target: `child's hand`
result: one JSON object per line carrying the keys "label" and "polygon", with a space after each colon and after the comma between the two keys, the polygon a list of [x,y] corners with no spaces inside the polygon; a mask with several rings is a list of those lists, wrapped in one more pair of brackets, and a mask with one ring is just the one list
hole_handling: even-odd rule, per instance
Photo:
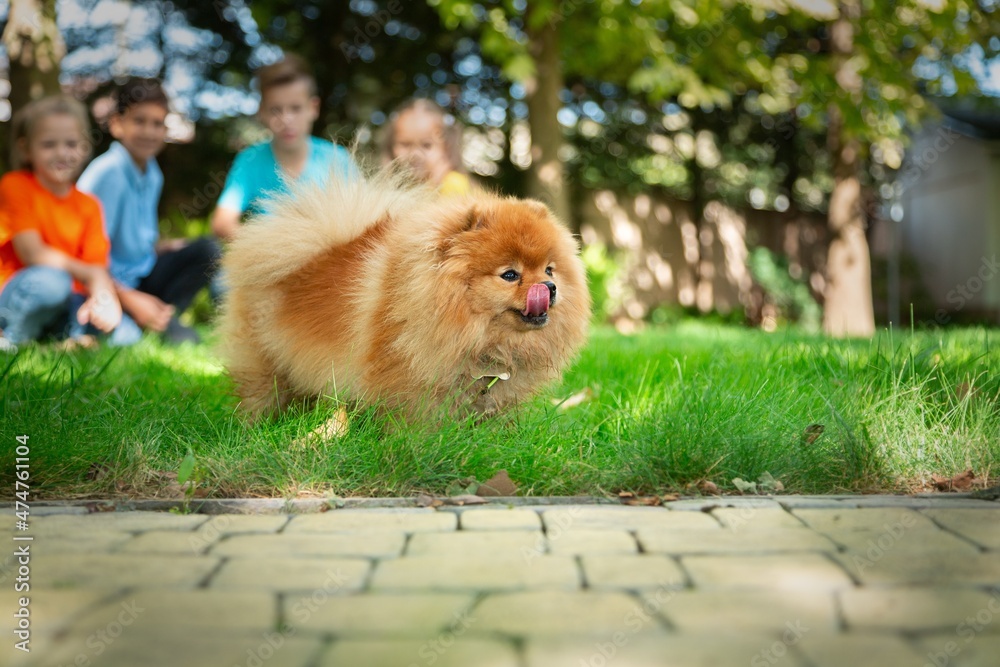
{"label": "child's hand", "polygon": [[174,306],[168,304],[153,295],[136,290],[130,290],[121,294],[122,307],[136,322],[140,327],[158,332],[164,331],[175,311]]}
{"label": "child's hand", "polygon": [[94,273],[86,283],[90,296],[81,306],[77,313],[77,318],[80,325],[89,323],[102,332],[109,333],[115,329],[121,321],[122,315],[121,305],[116,295],[112,279],[103,270]]}

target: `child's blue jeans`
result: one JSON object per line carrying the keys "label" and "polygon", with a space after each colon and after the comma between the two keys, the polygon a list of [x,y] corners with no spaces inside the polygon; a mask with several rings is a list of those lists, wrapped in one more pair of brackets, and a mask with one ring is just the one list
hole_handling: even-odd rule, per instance
{"label": "child's blue jeans", "polygon": [[7,339],[14,343],[21,343],[38,339],[46,335],[75,338],[87,333],[88,326],[79,324],[76,316],[78,310],[85,300],[84,296],[73,292],[73,280],[66,271],[52,267],[35,265],[18,270],[9,280],[0,293],[0,328]]}

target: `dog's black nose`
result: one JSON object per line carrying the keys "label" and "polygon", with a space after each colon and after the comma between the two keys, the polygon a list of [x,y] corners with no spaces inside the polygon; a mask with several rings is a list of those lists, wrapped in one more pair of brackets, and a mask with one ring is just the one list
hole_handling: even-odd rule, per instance
{"label": "dog's black nose", "polygon": [[546,281],[542,283],[548,288],[550,292],[550,305],[555,302],[556,294],[556,285],[551,281]]}

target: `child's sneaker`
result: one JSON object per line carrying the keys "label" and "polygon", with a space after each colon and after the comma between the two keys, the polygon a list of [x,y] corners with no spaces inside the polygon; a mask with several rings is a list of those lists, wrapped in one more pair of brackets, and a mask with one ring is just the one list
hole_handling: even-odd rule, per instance
{"label": "child's sneaker", "polygon": [[2,332],[0,332],[0,353],[11,354],[16,354],[18,350],[17,345],[12,342],[8,339],[3,336]]}
{"label": "child's sneaker", "polygon": [[175,317],[170,320],[167,327],[161,335],[162,341],[169,345],[178,345],[184,343],[191,343],[196,345],[201,342],[201,338],[195,330],[180,323],[181,322]]}

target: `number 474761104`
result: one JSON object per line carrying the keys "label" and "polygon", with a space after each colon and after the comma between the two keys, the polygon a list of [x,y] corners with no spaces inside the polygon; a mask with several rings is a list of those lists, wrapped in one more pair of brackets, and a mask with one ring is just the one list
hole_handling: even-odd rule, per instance
{"label": "number 474761104", "polygon": [[27,504],[30,487],[28,483],[30,478],[30,463],[28,442],[29,436],[25,435],[20,435],[15,438],[19,444],[16,448],[15,471],[16,476],[15,489],[16,502],[15,507],[17,518],[25,521],[29,509]]}

